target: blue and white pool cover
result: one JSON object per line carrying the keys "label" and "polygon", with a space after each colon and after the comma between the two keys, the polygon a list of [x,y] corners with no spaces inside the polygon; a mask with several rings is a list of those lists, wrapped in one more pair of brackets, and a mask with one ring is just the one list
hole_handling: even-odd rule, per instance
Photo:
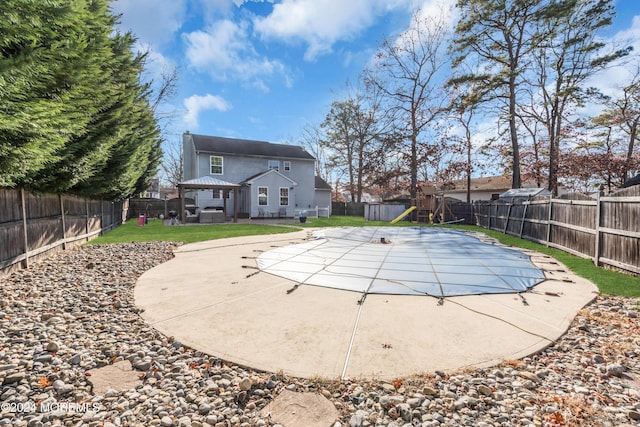
{"label": "blue and white pool cover", "polygon": [[320,286],[371,294],[420,295],[444,297],[479,294],[514,293],[524,292],[546,279],[543,271],[535,266],[527,255],[505,247],[484,242],[467,233],[448,229],[428,227],[346,227],[321,230],[314,233],[316,240],[270,250],[261,254],[256,261],[260,270],[305,285]]}

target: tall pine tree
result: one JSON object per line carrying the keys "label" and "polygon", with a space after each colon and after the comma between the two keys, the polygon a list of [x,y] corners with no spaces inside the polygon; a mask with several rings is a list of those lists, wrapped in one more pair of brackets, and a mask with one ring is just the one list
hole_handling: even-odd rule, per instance
{"label": "tall pine tree", "polygon": [[150,94],[148,87],[140,82],[144,56],[132,54],[131,49],[136,39],[130,34],[121,34],[115,31],[116,19],[110,12],[107,0],[0,0],[0,53],[0,103],[3,113],[0,117],[0,186],[22,187],[37,191],[66,192],[115,199],[121,199],[143,189],[154,174],[161,156],[159,130],[148,101]]}

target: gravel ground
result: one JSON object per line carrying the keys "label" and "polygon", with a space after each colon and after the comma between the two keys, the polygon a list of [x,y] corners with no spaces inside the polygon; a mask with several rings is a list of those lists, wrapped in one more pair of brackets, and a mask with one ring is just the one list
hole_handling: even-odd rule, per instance
{"label": "gravel ground", "polygon": [[[640,426],[640,300],[602,296],[578,314],[568,332],[556,343],[540,353],[521,360],[505,360],[501,365],[485,369],[472,369],[455,372],[435,372],[389,382],[366,380],[334,381],[322,378],[304,379],[256,371],[227,362],[185,346],[146,325],[133,301],[133,286],[141,273],[171,258],[175,243],[135,243],[84,247],[35,263],[30,268],[0,279],[0,426],[252,426],[273,426],[278,425],[260,411],[284,389],[320,393],[334,404],[340,415],[331,426],[555,426]],[[128,390],[93,393],[91,370],[127,360],[139,372],[140,384]]]}

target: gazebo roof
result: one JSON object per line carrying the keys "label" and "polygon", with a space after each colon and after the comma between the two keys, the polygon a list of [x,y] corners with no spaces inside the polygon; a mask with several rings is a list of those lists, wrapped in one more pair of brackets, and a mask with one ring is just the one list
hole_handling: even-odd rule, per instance
{"label": "gazebo roof", "polygon": [[212,176],[203,176],[191,180],[180,182],[178,185],[181,187],[186,188],[199,189],[197,188],[206,189],[226,189],[237,188],[241,186],[238,184],[218,179]]}
{"label": "gazebo roof", "polygon": [[[203,176],[195,179],[185,181],[178,183],[179,195],[181,202],[180,219],[183,223],[185,219],[184,217],[185,205],[184,193],[186,189],[197,189],[232,190],[236,193],[241,186],[242,185],[221,180],[212,176]],[[233,222],[237,223],[238,197],[234,197],[234,213]],[[226,205],[226,198],[225,200],[225,207]]]}

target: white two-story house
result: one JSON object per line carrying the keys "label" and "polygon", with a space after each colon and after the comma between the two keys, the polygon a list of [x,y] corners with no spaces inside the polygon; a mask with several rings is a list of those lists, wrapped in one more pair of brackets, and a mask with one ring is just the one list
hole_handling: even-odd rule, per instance
{"label": "white two-story house", "polygon": [[244,217],[259,218],[299,216],[302,211],[311,212],[310,215],[329,216],[331,207],[331,187],[323,180],[315,176],[315,158],[300,146],[212,136],[199,135],[186,132],[183,137],[184,182],[185,196],[194,198],[198,211],[217,209],[225,211],[225,217]]}

